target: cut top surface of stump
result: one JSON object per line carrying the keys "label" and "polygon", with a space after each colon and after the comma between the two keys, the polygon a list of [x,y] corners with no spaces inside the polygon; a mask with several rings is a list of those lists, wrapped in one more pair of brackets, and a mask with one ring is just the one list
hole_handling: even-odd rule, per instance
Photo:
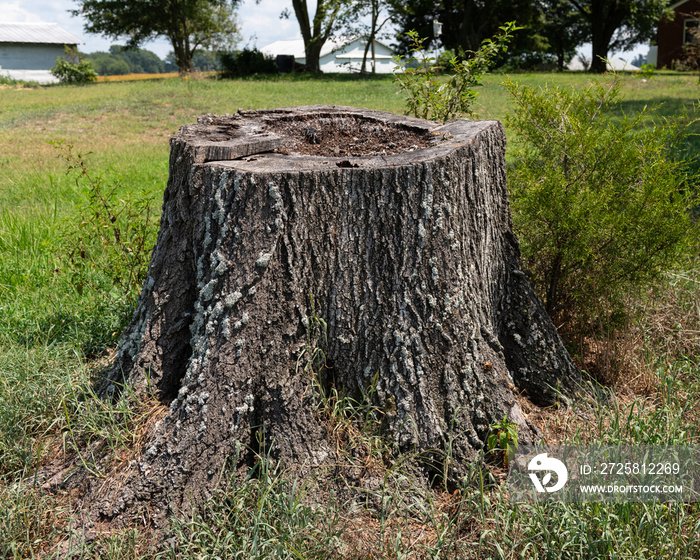
{"label": "cut top surface of stump", "polygon": [[317,105],[256,111],[240,111],[234,115],[205,115],[195,124],[183,126],[172,142],[184,142],[191,152],[193,163],[206,163],[219,164],[227,162],[251,171],[262,169],[341,168],[394,166],[436,157],[435,151],[448,151],[457,145],[472,140],[475,134],[485,127],[492,125],[493,121],[451,121],[444,124],[371,110],[340,106]]}

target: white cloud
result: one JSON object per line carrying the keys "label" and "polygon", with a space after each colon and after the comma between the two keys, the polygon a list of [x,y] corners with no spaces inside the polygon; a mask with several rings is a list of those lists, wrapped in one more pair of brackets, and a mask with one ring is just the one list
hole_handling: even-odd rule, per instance
{"label": "white cloud", "polygon": [[[257,4],[255,0],[244,0],[238,7],[238,17],[241,27],[242,47],[247,46],[261,48],[275,41],[299,38],[301,37],[298,23],[295,18],[292,9],[291,0],[263,0]],[[287,19],[280,19],[280,15],[285,9],[289,9],[291,16]],[[312,14],[316,4],[312,1],[308,7]]]}
{"label": "white cloud", "polygon": [[13,2],[0,2],[0,21],[5,22],[39,22],[43,21],[40,17],[33,13],[28,11],[21,6],[23,5],[27,5],[27,2],[22,2],[17,1]]}

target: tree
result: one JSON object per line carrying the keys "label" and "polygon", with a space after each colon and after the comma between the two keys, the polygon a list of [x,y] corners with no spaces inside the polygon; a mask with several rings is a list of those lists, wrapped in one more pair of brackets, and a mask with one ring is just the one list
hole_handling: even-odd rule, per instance
{"label": "tree", "polygon": [[135,47],[144,42],[162,35],[170,39],[179,72],[186,73],[191,71],[193,53],[201,46],[211,48],[231,43],[237,31],[233,13],[239,0],[133,0],[126,2],[115,0],[77,0],[79,8],[71,11],[74,16],[80,15],[86,19],[85,32],[100,34],[113,38],[128,37],[128,47]]}
{"label": "tree", "polygon": [[[375,56],[375,42],[384,25],[392,20],[392,13],[386,12],[382,15],[383,9],[391,4],[383,5],[382,0],[367,0],[365,4],[370,20],[369,31],[366,36],[367,41],[365,47],[360,73],[366,72],[366,63],[369,51],[371,51],[372,61],[372,73],[376,73]],[[382,21],[380,22],[380,16],[382,16]]]}
{"label": "tree", "polygon": [[442,46],[455,52],[468,54],[477,50],[483,41],[497,34],[504,23],[515,19],[515,23],[525,29],[516,35],[508,51],[508,55],[517,55],[523,52],[530,52],[538,49],[539,38],[533,30],[538,12],[536,4],[528,0],[492,0],[487,2],[482,0],[442,0],[438,2],[427,0],[411,0],[401,3],[395,18],[400,31],[398,38],[398,50],[407,55],[411,46],[406,33],[410,31],[416,31],[420,37],[435,40],[432,23],[435,18],[443,23],[442,34],[439,39]]}
{"label": "tree", "polygon": [[576,8],[588,23],[589,35],[592,45],[592,54],[591,71],[601,73],[606,71],[606,60],[611,50],[625,50],[655,37],[658,21],[671,12],[668,0],[569,0],[572,6]]}
{"label": "tree", "polygon": [[506,417],[518,425],[518,440],[532,443],[536,431],[523,417],[515,391],[527,393],[537,404],[551,403],[575,390],[579,375],[520,267],[518,243],[512,232],[505,177],[505,134],[499,122],[455,120],[443,125],[408,117],[344,107],[318,106],[201,117],[199,124],[184,126],[171,142],[170,177],[165,194],[159,236],[135,314],[99,393],[116,399],[126,383],[125,395],[150,395],[168,406],[167,416],[155,426],[133,467],[115,484],[84,485],[92,519],[119,522],[138,512],[157,524],[170,512],[204,505],[227,470],[253,464],[259,452],[281,465],[305,469],[336,464],[336,446],[315,406],[320,390],[359,400],[365,398],[382,411],[384,437],[392,444],[394,462],[403,451],[429,477],[441,476],[457,486],[478,449],[482,449],[494,423]]}
{"label": "tree", "polygon": [[129,48],[119,45],[111,45],[108,52],[94,52],[89,54],[86,58],[100,75],[123,75],[131,73],[144,73],[153,74],[165,72],[165,63],[154,53],[150,51],[138,48]]}
{"label": "tree", "polygon": [[[293,9],[300,28],[305,48],[306,67],[308,71],[316,73],[320,72],[320,54],[323,46],[336,30],[339,22],[338,17],[341,11],[347,4],[341,0],[318,0],[313,18],[310,18],[307,0],[292,0]],[[282,13],[282,17],[289,17],[288,9]]]}
{"label": "tree", "polygon": [[[394,20],[400,5],[396,0],[355,0],[339,19],[344,31],[351,36],[359,36],[367,38],[361,65],[360,73],[365,73],[367,69],[367,61],[370,56],[372,61],[371,72],[375,74],[375,43],[385,25]],[[369,24],[362,21],[369,16]]]}
{"label": "tree", "polygon": [[586,41],[587,33],[586,21],[578,10],[574,8],[569,0],[541,0],[538,4],[540,11],[540,19],[539,32],[547,42],[547,51],[555,56],[558,70],[563,71],[566,63],[575,55],[577,48]]}
{"label": "tree", "polygon": [[132,73],[146,73],[151,74],[164,72],[164,62],[154,53],[148,50],[137,48],[128,48],[118,45],[112,45],[108,51],[112,54],[122,56],[128,63]]}
{"label": "tree", "polygon": [[407,55],[411,52],[412,42],[408,35],[409,32],[414,31],[422,38],[428,39],[432,41],[436,39],[433,35],[433,27],[432,23],[433,19],[439,18],[439,9],[440,4],[426,0],[409,0],[399,5],[395,15],[394,22],[397,26],[398,30],[396,37],[397,43],[397,51],[402,54]]}
{"label": "tree", "polygon": [[[689,25],[686,27],[686,31],[690,36],[688,41],[683,46],[685,61],[694,69],[700,69],[700,26],[696,25]],[[700,21],[700,11],[687,14],[682,14],[689,20]]]}

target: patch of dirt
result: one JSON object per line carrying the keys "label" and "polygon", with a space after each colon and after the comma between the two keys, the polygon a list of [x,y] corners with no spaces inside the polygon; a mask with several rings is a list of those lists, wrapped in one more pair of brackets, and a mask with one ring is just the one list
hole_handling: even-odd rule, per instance
{"label": "patch of dirt", "polygon": [[270,130],[284,138],[283,144],[275,151],[283,154],[296,153],[307,155],[327,157],[356,157],[398,154],[428,147],[436,144],[442,139],[441,135],[411,128],[392,126],[382,122],[350,116],[336,117],[312,117],[308,119],[301,119],[297,116],[289,119],[280,118],[270,119],[267,123]]}

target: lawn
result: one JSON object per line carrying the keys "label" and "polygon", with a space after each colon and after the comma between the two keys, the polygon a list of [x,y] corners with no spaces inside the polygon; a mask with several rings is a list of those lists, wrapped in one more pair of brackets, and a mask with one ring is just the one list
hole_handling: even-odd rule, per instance
{"label": "lawn", "polygon": [[[202,114],[297,105],[324,104],[348,105],[401,113],[404,103],[391,77],[328,76],[321,78],[293,77],[225,81],[175,78],[100,83],[82,87],[0,88],[0,382],[0,558],[28,558],[55,553],[59,540],[85,558],[152,558],[148,531],[132,528],[86,545],[74,539],[70,527],[78,505],[70,494],[44,492],[33,485],[36,469],[54,455],[84,448],[87,441],[108,441],[116,465],[135,457],[141,426],[159,413],[157,406],[115,408],[94,398],[90,390],[90,377],[110,360],[134,303],[103,271],[78,271],[87,282],[76,282],[76,267],[68,257],[80,232],[89,231],[89,182],[67,172],[66,145],[84,159],[90,178],[107,187],[117,186],[115,200],[149,199],[157,215],[168,174],[169,137]],[[551,504],[536,506],[509,504],[497,486],[488,486],[476,471],[459,492],[412,487],[409,498],[396,489],[409,479],[399,467],[384,471],[385,484],[372,501],[381,505],[373,509],[331,502],[324,511],[307,507],[310,485],[294,480],[262,460],[257,479],[236,485],[200,517],[174,520],[171,535],[182,538],[179,551],[161,550],[162,557],[185,558],[231,557],[241,551],[253,558],[379,558],[700,558],[700,507],[696,504]],[[663,441],[699,444],[700,392],[700,290],[695,262],[684,269],[669,271],[664,284],[629,302],[637,318],[621,336],[600,351],[615,349],[614,365],[598,375],[600,399],[590,399],[566,410],[532,411],[549,441],[653,443]],[[623,75],[626,98],[619,110],[630,113],[658,105],[657,117],[680,118],[696,104],[700,87],[695,74],[659,73],[648,79]],[[502,120],[510,105],[499,74],[486,76],[475,109],[480,118]],[[592,76],[576,74],[519,74],[512,77],[528,85],[587,86]],[[100,262],[94,246],[87,247],[87,264]],[[697,153],[700,143],[693,137],[687,144],[688,153]]]}

